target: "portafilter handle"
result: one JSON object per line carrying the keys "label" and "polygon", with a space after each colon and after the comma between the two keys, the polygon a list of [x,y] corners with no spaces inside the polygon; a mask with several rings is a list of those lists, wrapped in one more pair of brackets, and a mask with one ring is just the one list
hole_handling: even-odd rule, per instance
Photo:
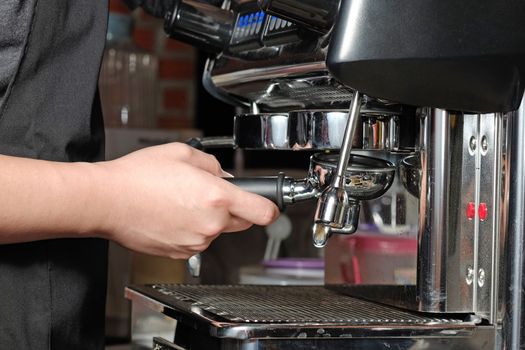
{"label": "portafilter handle", "polygon": [[283,189],[285,181],[288,182],[293,181],[293,179],[286,177],[284,173],[280,173],[276,176],[246,178],[225,178],[223,179],[237,186],[246,191],[257,194],[266,198],[275,203],[281,211],[284,210],[285,206],[283,195]]}
{"label": "portafilter handle", "polygon": [[188,145],[196,149],[201,150],[209,149],[214,148],[235,148],[235,142],[233,136],[215,136],[213,137],[206,137],[202,138],[196,137],[190,139],[185,142]]}
{"label": "portafilter handle", "polygon": [[275,176],[250,177],[234,178],[224,178],[224,179],[246,191],[260,195],[270,200],[276,204],[281,211],[288,205],[301,201],[312,199],[318,196],[319,191],[318,186],[307,178],[299,180],[286,176],[282,172]]}

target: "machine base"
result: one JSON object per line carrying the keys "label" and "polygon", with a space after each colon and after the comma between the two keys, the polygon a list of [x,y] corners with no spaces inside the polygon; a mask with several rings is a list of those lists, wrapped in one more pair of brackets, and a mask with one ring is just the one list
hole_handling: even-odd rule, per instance
{"label": "machine base", "polygon": [[245,286],[167,285],[132,286],[126,289],[126,297],[132,301],[132,334],[134,349],[240,349],[244,350],[265,349],[460,349],[495,349],[496,327],[476,325],[469,314],[433,315],[411,312],[343,295],[319,286]]}

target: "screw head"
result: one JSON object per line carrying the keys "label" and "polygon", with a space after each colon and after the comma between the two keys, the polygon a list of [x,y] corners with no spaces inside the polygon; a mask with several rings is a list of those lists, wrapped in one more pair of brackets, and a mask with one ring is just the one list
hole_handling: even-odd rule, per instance
{"label": "screw head", "polygon": [[483,155],[485,155],[487,153],[488,149],[488,141],[486,136],[484,135],[481,140],[481,147]]}
{"label": "screw head", "polygon": [[479,287],[483,287],[486,279],[486,275],[484,269],[482,268],[480,268],[478,272],[478,283]]}
{"label": "screw head", "polygon": [[466,281],[467,285],[471,285],[473,283],[474,277],[474,270],[472,266],[468,266],[467,268],[466,277]]}
{"label": "screw head", "polygon": [[477,140],[475,136],[472,136],[470,139],[469,144],[470,152],[473,153],[474,153],[477,147]]}

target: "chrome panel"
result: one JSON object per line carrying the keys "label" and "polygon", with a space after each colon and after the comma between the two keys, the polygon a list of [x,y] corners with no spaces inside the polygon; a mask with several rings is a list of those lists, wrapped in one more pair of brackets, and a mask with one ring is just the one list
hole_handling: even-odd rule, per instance
{"label": "chrome panel", "polygon": [[476,140],[478,132],[478,116],[467,114],[451,115],[455,138],[450,142],[457,147],[450,149],[451,168],[450,173],[451,180],[450,185],[449,220],[446,235],[448,250],[446,264],[447,282],[446,291],[447,301],[446,310],[455,311],[474,311],[476,277],[473,275],[476,264],[476,220],[467,218],[466,209],[469,202],[476,203],[477,163],[476,150],[471,150],[471,141]]}
{"label": "chrome panel", "polygon": [[513,123],[518,112],[506,113],[502,121],[503,125],[502,151],[500,180],[501,182],[501,191],[497,199],[499,203],[499,236],[496,241],[498,266],[498,272],[494,279],[496,287],[495,291],[496,309],[496,322],[501,325],[506,307],[505,302],[507,294],[507,282],[509,279],[507,263],[507,258],[509,254],[509,229],[509,208],[511,168],[512,142]]}
{"label": "chrome panel", "polygon": [[[248,149],[312,150],[340,149],[348,116],[348,111],[342,110],[299,110],[288,113],[267,113],[239,115],[235,117],[234,128],[234,141],[237,147]],[[413,149],[415,142],[415,135],[401,135],[400,127],[413,122],[412,118],[397,117],[401,112],[397,109],[369,109],[365,108],[361,111],[360,118],[352,143],[353,149],[378,150],[390,150],[395,151],[407,149]]]}
{"label": "chrome panel", "polygon": [[506,267],[505,274],[507,278],[504,285],[502,303],[504,311],[503,318],[503,349],[521,349],[525,341],[525,331],[523,321],[525,317],[525,307],[523,289],[525,266],[523,254],[525,247],[525,223],[524,219],[525,207],[525,98],[521,103],[520,109],[509,116],[511,133],[510,149],[510,167],[506,168],[509,173],[509,185],[510,189],[508,199],[509,206],[508,217],[508,227],[503,256]]}
{"label": "chrome panel", "polygon": [[[479,209],[478,210],[479,227],[478,250],[477,283],[474,287],[478,289],[475,309],[477,313],[489,319],[492,323],[496,322],[497,294],[496,286],[499,260],[498,251],[501,217],[500,200],[504,187],[502,181],[502,166],[504,157],[503,138],[506,133],[504,129],[504,114],[485,114],[480,116],[480,123],[479,138],[480,142],[479,153],[480,162],[479,203],[477,208],[482,208],[484,203],[488,210],[487,218],[483,221],[479,217]],[[480,270],[484,275],[484,281],[480,279]]]}
{"label": "chrome panel", "polygon": [[249,149],[290,149],[291,136],[289,134],[289,115],[284,114],[259,114],[236,116],[234,122],[234,142],[237,147]]}
{"label": "chrome panel", "polygon": [[326,65],[324,61],[316,62],[279,66],[273,66],[258,68],[252,68],[215,75],[210,78],[213,83],[218,87],[223,87],[257,81],[264,81],[268,79],[285,78],[289,78],[294,76],[309,75],[316,72],[326,72]]}
{"label": "chrome panel", "polygon": [[[348,113],[343,111],[329,112],[311,112],[307,111],[294,114],[298,120],[302,120],[305,124],[305,132],[304,139],[307,140],[310,134],[312,147],[323,149],[340,148],[342,144],[344,131],[348,117]],[[358,140],[360,135],[356,134],[356,136],[352,142],[352,146],[358,147],[362,143]],[[309,125],[312,130],[307,130]]]}
{"label": "chrome panel", "polygon": [[450,140],[450,114],[444,110],[430,109],[427,115],[422,115],[423,127],[423,136],[420,154],[421,167],[422,171],[419,214],[418,263],[417,288],[418,286],[419,309],[431,312],[440,312],[445,311],[447,302],[446,287],[447,272],[446,265],[447,241],[447,225],[449,202]]}

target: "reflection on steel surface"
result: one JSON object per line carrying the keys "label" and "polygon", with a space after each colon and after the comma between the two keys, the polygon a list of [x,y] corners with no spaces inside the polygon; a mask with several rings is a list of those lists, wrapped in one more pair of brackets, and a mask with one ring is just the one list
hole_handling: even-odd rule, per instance
{"label": "reflection on steel surface", "polygon": [[407,190],[411,194],[417,198],[419,198],[420,192],[420,186],[421,170],[419,158],[417,155],[411,155],[401,160],[399,167],[399,176],[403,185]]}
{"label": "reflection on steel surface", "polygon": [[[239,115],[235,117],[234,134],[235,143],[237,147],[248,149],[312,150],[341,149],[345,127],[348,117],[348,111],[340,110],[299,110],[286,113],[268,113]],[[400,126],[404,121],[392,111],[363,109],[360,115],[351,147],[368,150],[398,150],[413,147],[415,136],[410,140],[400,140]]]}
{"label": "reflection on steel surface", "polygon": [[[353,154],[350,157],[349,164],[344,174],[345,178],[344,187],[349,197],[358,200],[368,200],[377,198],[384,194],[390,187],[394,179],[396,169],[395,165],[387,161],[381,159]],[[310,167],[308,175],[308,179],[313,179],[321,188],[325,188],[331,181],[336,171],[336,166],[339,155],[337,154],[318,153],[311,157]]]}

